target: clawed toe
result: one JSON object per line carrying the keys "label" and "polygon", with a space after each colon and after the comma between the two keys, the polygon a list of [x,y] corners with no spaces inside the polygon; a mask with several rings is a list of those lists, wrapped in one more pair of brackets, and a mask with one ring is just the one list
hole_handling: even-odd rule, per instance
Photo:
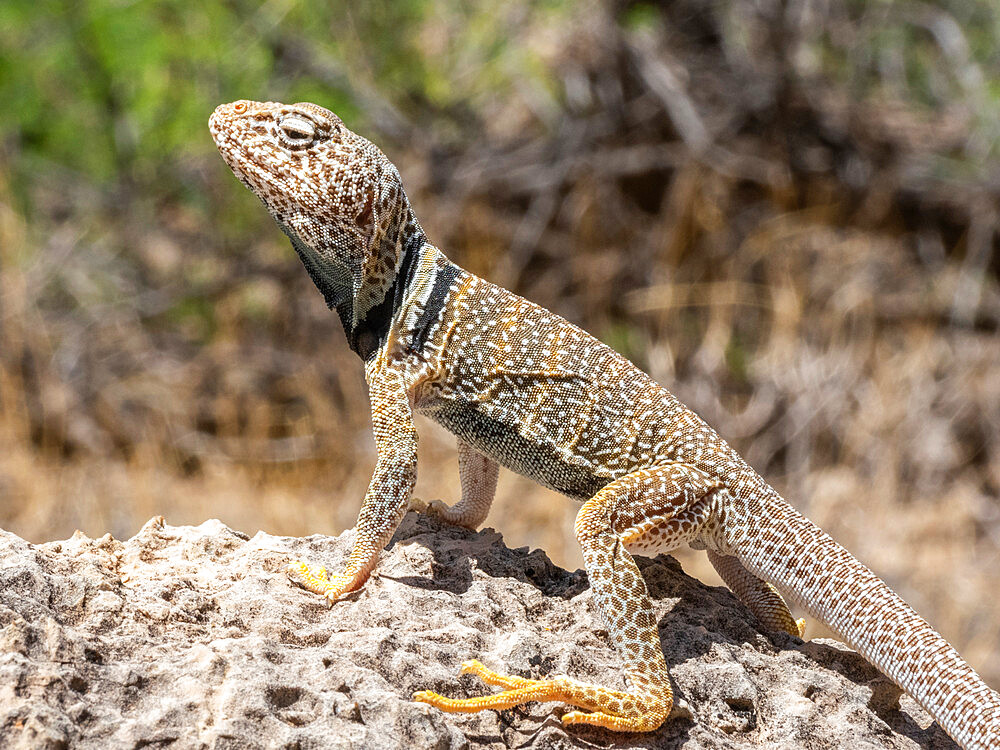
{"label": "clawed toe", "polygon": [[331,578],[324,566],[313,569],[301,561],[292,561],[286,568],[286,575],[292,583],[313,593],[323,596],[330,607],[342,596],[349,591],[351,580],[347,575],[336,575]]}
{"label": "clawed toe", "polygon": [[597,710],[587,711],[570,711],[561,718],[564,725],[585,724],[600,726],[616,731],[649,731],[658,727],[669,713],[671,698],[668,687],[659,695],[642,695],[628,694],[594,685],[587,685],[563,676],[539,680],[501,674],[490,669],[477,660],[462,662],[460,674],[474,674],[486,683],[504,688],[501,692],[473,698],[451,699],[429,690],[415,692],[412,698],[447,712],[471,713],[489,709],[502,710],[530,702],[561,701],[577,707]]}

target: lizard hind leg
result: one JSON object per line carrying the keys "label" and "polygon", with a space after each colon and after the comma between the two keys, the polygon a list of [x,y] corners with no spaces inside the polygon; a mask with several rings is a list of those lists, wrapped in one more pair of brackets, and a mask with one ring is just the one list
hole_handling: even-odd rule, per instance
{"label": "lizard hind leg", "polygon": [[800,638],[804,635],[805,619],[795,619],[783,598],[775,587],[754,575],[734,556],[726,555],[707,549],[710,562],[730,589],[751,611],[768,630],[785,632]]}
{"label": "lizard hind leg", "polygon": [[682,539],[695,534],[708,517],[710,508],[702,499],[719,486],[692,466],[672,464],[636,472],[609,484],[583,505],[577,517],[576,532],[581,544],[594,598],[614,645],[623,658],[631,688],[629,692],[581,682],[565,676],[536,680],[499,674],[474,661],[464,663],[461,671],[478,675],[486,683],[504,688],[500,693],[469,699],[451,699],[429,691],[418,692],[413,698],[450,712],[474,712],[487,709],[504,709],[532,701],[561,701],[582,710],[569,711],[561,718],[564,724],[586,723],[617,731],[652,731],[659,727],[671,712],[673,700],[668,671],[659,640],[656,617],[642,576],[625,544],[635,544],[655,528],[656,536]]}

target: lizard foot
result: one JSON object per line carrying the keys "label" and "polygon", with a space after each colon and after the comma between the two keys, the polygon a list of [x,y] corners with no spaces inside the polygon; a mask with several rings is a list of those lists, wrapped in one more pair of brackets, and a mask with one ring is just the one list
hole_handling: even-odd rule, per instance
{"label": "lizard foot", "polygon": [[444,511],[446,511],[448,506],[444,504],[442,500],[436,500],[426,501],[417,497],[411,497],[407,510],[437,517],[441,517]]}
{"label": "lizard foot", "polygon": [[672,701],[669,687],[661,694],[632,694],[578,682],[566,676],[537,680],[493,672],[476,659],[462,663],[461,674],[475,674],[485,683],[505,688],[499,693],[470,699],[451,699],[431,691],[419,691],[412,696],[415,701],[426,703],[446,712],[471,713],[489,709],[502,710],[530,702],[560,701],[593,711],[572,711],[561,717],[564,725],[583,723],[601,726],[614,731],[651,731],[660,726],[670,712]]}
{"label": "lizard foot", "polygon": [[325,597],[331,607],[341,596],[352,591],[352,578],[345,575],[335,575],[331,578],[324,566],[313,569],[301,561],[294,561],[287,566],[286,573],[289,579],[295,584],[309,591]]}
{"label": "lizard foot", "polygon": [[427,501],[414,497],[409,500],[408,510],[427,515],[441,520],[447,523],[475,530],[478,524],[471,524],[463,513],[456,513],[455,509],[438,499]]}

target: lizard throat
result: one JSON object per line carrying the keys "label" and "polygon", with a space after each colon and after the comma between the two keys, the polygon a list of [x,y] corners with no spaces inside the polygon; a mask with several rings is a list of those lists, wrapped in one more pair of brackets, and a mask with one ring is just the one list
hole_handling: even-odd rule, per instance
{"label": "lizard throat", "polygon": [[287,236],[314,284],[323,295],[329,309],[336,309],[345,325],[349,325],[353,318],[353,298],[352,277],[349,268],[344,264],[324,258],[309,246],[289,227],[283,222],[276,220],[277,224],[283,233]]}
{"label": "lizard throat", "polygon": [[402,255],[398,269],[381,302],[366,311],[360,320],[355,320],[353,277],[351,271],[346,264],[325,258],[310,247],[287,225],[279,221],[278,226],[289,239],[314,284],[323,295],[328,308],[336,310],[343,326],[350,348],[366,361],[384,344],[392,322],[403,304],[419,261],[419,256],[426,239],[422,231],[416,231],[408,235],[402,244]]}

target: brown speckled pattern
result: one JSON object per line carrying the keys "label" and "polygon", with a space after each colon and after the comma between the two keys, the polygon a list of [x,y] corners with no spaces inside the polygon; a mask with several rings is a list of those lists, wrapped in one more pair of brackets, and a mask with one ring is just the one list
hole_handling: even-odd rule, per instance
{"label": "brown speckled pattern", "polygon": [[412,418],[414,408],[430,416],[459,436],[463,497],[456,506],[416,504],[453,522],[474,527],[484,520],[495,489],[497,463],[583,502],[575,525],[597,607],[622,660],[631,688],[625,693],[559,676],[539,681],[499,674],[472,660],[462,668],[503,691],[474,699],[450,699],[424,690],[414,697],[451,712],[500,709],[535,700],[560,700],[584,710],[567,712],[562,721],[591,723],[622,731],[653,731],[668,717],[673,700],[649,595],[630,552],[656,553],[686,542],[708,551],[721,576],[767,628],[801,633],[777,589],[836,631],[915,698],[965,748],[1000,748],[1000,699],[959,656],[952,647],[869,570],[783,500],[707,424],[619,354],[555,314],[460,269],[427,242],[411,210],[396,169],[374,145],[347,129],[333,113],[311,104],[240,102],[219,106],[209,124],[226,164],[263,202],[288,235],[314,281],[340,316],[350,343],[365,361],[378,459],[357,524],[357,540],[343,573],[331,577],[297,562],[290,567],[293,580],[333,601],[363,584],[406,509],[415,481],[417,440]]}

